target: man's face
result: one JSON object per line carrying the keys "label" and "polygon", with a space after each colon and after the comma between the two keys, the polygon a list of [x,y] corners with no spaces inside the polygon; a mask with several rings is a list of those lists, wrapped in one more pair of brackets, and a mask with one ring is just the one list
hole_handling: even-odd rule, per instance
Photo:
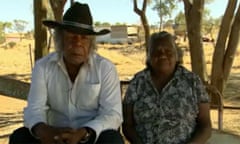
{"label": "man's face", "polygon": [[64,31],[64,45],[63,52],[64,60],[66,63],[78,66],[87,61],[90,51],[90,46],[91,40],[90,36],[86,35],[82,35],[76,34],[70,32]]}

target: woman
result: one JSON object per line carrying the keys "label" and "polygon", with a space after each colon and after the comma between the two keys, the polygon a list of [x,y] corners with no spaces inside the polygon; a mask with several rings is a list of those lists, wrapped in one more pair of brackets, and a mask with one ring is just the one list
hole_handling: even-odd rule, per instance
{"label": "woman", "polygon": [[204,87],[199,77],[185,68],[178,64],[178,59],[177,50],[175,45],[173,36],[164,31],[162,32],[151,34],[150,44],[146,62],[147,68],[137,73],[133,79],[131,80],[124,99],[123,112],[124,117],[123,130],[125,136],[131,143],[142,144],[183,144],[190,143],[201,144],[205,143],[211,134],[211,124],[209,112],[209,99]]}

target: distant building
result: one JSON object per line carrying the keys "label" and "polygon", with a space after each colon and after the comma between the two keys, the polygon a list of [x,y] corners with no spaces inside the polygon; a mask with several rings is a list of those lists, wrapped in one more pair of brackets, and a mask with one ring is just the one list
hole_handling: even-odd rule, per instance
{"label": "distant building", "polygon": [[111,30],[112,31],[108,34],[101,36],[97,36],[96,41],[99,43],[107,43],[118,44],[129,43],[133,43],[133,42],[138,40],[139,36],[139,27],[137,26],[133,26],[119,25],[115,25],[117,26],[105,27],[97,27],[96,30],[98,30],[106,28]]}
{"label": "distant building", "polygon": [[5,35],[5,42],[7,43],[11,42],[15,42],[16,43],[21,41],[22,37],[22,35],[18,33],[8,33],[6,34]]}

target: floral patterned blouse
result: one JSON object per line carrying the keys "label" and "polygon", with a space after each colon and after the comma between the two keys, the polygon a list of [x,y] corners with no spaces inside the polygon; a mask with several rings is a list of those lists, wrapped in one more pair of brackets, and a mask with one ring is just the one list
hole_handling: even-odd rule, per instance
{"label": "floral patterned blouse", "polygon": [[209,98],[204,86],[201,81],[199,77],[195,74],[189,71],[185,68],[181,66],[177,66],[176,70],[173,77],[161,91],[158,91],[154,86],[150,74],[150,70],[146,69],[136,74],[134,78],[132,79],[128,88],[125,95],[124,104],[132,104],[133,108],[135,123],[135,127],[138,134],[141,138],[144,144],[185,144],[192,136],[196,126],[196,119],[199,112],[199,107],[198,107],[200,103],[209,103]]}

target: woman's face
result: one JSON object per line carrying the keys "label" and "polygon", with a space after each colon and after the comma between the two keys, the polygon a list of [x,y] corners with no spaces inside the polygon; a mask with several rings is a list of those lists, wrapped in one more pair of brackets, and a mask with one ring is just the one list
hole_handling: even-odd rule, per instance
{"label": "woman's face", "polygon": [[64,45],[63,52],[65,63],[66,61],[69,65],[70,64],[78,66],[87,61],[90,51],[90,46],[91,40],[90,36],[84,35],[75,34],[70,32],[64,31]]}
{"label": "woman's face", "polygon": [[152,67],[152,69],[156,72],[166,73],[170,73],[174,71],[177,59],[176,58],[176,50],[174,46],[166,44],[165,46],[164,42],[161,44],[157,44],[155,48],[154,46],[153,49],[151,53],[150,63]]}

